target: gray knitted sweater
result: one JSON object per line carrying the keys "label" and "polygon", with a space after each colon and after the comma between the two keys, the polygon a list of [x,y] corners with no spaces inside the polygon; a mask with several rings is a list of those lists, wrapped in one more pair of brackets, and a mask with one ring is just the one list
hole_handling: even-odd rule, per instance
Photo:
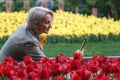
{"label": "gray knitted sweater", "polygon": [[22,58],[26,55],[27,55],[31,56],[33,60],[38,60],[43,57],[45,57],[44,53],[42,52],[40,48],[39,41],[37,38],[38,37],[35,37],[33,32],[32,31],[27,29],[26,26],[27,25],[22,25],[20,28],[11,35],[2,48],[0,52],[0,64],[6,57],[10,56],[14,59],[18,61],[20,61],[24,59]]}

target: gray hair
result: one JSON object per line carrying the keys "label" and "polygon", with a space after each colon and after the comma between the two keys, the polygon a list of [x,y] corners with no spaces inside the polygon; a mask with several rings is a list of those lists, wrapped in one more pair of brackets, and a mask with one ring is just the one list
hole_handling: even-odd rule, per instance
{"label": "gray hair", "polygon": [[27,23],[27,28],[33,30],[37,29],[36,28],[36,23],[39,22],[42,18],[43,17],[47,14],[48,14],[48,13],[52,15],[52,22],[54,18],[53,11],[50,10],[46,8],[42,7],[34,7],[30,9],[28,14]]}

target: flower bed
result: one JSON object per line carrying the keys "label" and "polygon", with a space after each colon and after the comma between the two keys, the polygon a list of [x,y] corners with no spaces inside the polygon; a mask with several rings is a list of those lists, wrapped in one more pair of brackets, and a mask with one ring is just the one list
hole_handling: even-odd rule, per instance
{"label": "flower bed", "polygon": [[[49,34],[46,35],[42,34],[42,36],[46,36],[48,38],[48,42],[52,43],[65,42],[69,43],[74,42],[81,42],[83,38],[88,38],[88,41],[101,41],[105,40],[120,41],[120,37],[119,39],[120,33],[120,20],[116,21],[113,19],[108,19],[104,17],[100,18],[95,17],[91,15],[92,16],[79,14],[74,14],[70,12],[63,11],[57,10],[59,11],[54,12],[55,18],[53,22],[52,27],[50,30]],[[26,18],[28,14],[29,13],[23,12],[25,11],[21,11],[19,12],[12,12],[10,13],[0,12],[0,19],[1,17],[0,24],[0,41],[5,42],[10,35],[21,25],[26,23]]]}
{"label": "flower bed", "polygon": [[[42,60],[36,61],[32,60],[30,56],[25,56],[23,61],[19,62],[16,61],[10,57],[7,57],[0,65],[0,76],[5,76],[10,80],[45,80],[80,80],[120,80],[120,58],[115,58],[111,59],[105,56],[93,56],[92,59],[85,61],[84,60],[79,53],[74,53],[72,60],[70,57],[63,55],[65,54],[60,54],[54,58],[51,58],[53,59],[47,57],[40,59]],[[68,75],[70,76],[67,76]]]}

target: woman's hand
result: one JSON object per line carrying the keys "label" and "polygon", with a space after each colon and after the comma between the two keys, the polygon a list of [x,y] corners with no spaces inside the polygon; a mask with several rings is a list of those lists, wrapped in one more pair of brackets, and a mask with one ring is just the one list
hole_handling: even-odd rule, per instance
{"label": "woman's hand", "polygon": [[78,53],[82,54],[83,57],[84,55],[84,49],[80,50],[77,50],[76,53]]}

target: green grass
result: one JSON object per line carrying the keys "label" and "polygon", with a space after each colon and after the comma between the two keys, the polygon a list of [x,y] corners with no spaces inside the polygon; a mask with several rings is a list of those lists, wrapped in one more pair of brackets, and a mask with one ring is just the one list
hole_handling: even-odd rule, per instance
{"label": "green grass", "polygon": [[[92,56],[99,55],[114,56],[120,56],[120,41],[116,42],[110,41],[105,41],[101,42],[87,42],[84,48],[85,52],[85,56]],[[43,51],[47,56],[52,57],[53,57],[61,53],[63,53],[68,56],[73,56],[73,54],[76,50],[80,48],[81,44],[82,43],[64,43],[50,44],[51,43],[47,44],[47,42],[44,46],[44,50]],[[2,45],[4,45],[0,43],[0,49]]]}

